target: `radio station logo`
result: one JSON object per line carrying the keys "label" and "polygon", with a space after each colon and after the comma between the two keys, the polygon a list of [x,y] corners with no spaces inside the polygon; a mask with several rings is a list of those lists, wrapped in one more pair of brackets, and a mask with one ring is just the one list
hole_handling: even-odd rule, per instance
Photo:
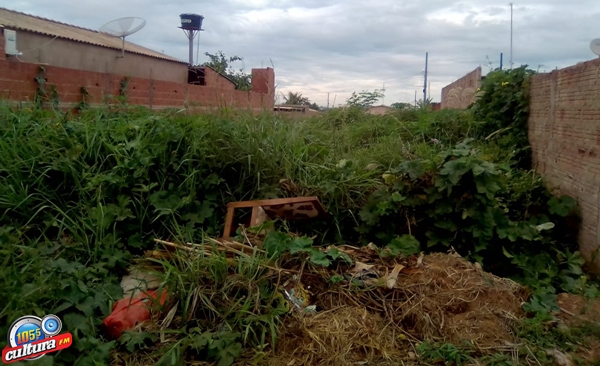
{"label": "radio station logo", "polygon": [[43,318],[31,315],[27,315],[20,318],[13,322],[8,333],[8,344],[2,351],[2,361],[6,364],[26,360],[35,360],[40,358],[47,354],[68,348],[72,343],[72,335],[68,333],[59,334],[62,328],[62,322],[56,315],[48,315]]}

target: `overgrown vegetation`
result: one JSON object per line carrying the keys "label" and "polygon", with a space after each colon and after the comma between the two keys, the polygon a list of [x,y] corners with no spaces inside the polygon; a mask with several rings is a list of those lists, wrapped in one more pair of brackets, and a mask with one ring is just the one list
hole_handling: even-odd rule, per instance
{"label": "overgrown vegetation", "polygon": [[246,73],[243,66],[239,69],[234,69],[231,64],[240,60],[243,64],[243,58],[239,56],[232,56],[228,57],[221,51],[214,54],[207,52],[204,53],[210,60],[202,64],[202,66],[207,66],[230,79],[235,85],[237,90],[251,90],[251,74]]}
{"label": "overgrown vegetation", "polygon": [[[156,342],[155,333],[127,333],[119,340],[105,340],[100,324],[123,293],[118,280],[131,259],[154,246],[153,238],[175,238],[200,243],[205,237],[221,235],[227,201],[317,194],[332,217],[301,227],[289,226],[307,236],[293,239],[277,230],[264,243],[265,253],[252,255],[231,270],[223,255],[184,260],[176,265],[164,260],[165,284],[177,296],[176,317],[172,327],[178,341],[163,345],[152,358],[159,364],[182,364],[186,358],[215,361],[227,366],[247,349],[260,357],[276,342],[281,317],[287,310],[285,301],[264,277],[265,265],[284,252],[305,258],[309,265],[324,266],[348,259],[333,249],[326,253],[314,249],[314,245],[341,243],[386,245],[395,255],[408,255],[426,251],[447,251],[451,247],[469,259],[481,263],[486,271],[517,279],[535,292],[525,309],[545,315],[556,305],[556,293],[563,291],[595,297],[597,289],[582,271],[583,261],[576,248],[576,203],[572,198],[553,196],[538,175],[528,170],[526,130],[528,113],[527,82],[531,72],[525,68],[490,73],[482,85],[483,97],[468,111],[403,108],[384,116],[369,116],[359,108],[335,109],[324,115],[292,123],[273,115],[252,116],[240,113],[189,116],[179,111],[152,112],[133,108],[126,112],[82,108],[77,116],[51,110],[0,108],[0,287],[6,289],[0,307],[0,334],[5,334],[12,320],[26,314],[57,314],[74,337],[73,347],[39,361],[81,365],[114,363],[109,354],[113,349],[141,350]],[[419,349],[425,359],[463,364],[472,354],[456,345],[435,347],[425,342]],[[354,94],[356,104],[364,108],[379,96]],[[490,365],[511,365],[512,361],[500,353]],[[212,63],[227,66],[229,61],[222,54],[211,57]]]}

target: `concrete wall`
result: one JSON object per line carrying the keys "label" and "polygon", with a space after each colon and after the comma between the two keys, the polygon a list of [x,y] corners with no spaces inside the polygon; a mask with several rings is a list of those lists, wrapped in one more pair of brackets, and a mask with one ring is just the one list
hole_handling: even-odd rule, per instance
{"label": "concrete wall", "polygon": [[145,78],[182,83],[187,83],[188,71],[187,64],[175,62],[137,54],[125,52],[125,57],[121,58],[121,51],[109,48],[103,47],[52,37],[30,32],[19,30],[17,37],[17,46],[19,51],[24,54],[18,57],[24,62],[33,63],[44,63],[54,66],[72,69],[114,74],[127,75],[134,77]]}
{"label": "concrete wall", "polygon": [[479,67],[452,83],[442,89],[441,102],[441,109],[449,108],[460,109],[464,109],[474,102],[477,91],[481,84],[481,67]]}
{"label": "concrete wall", "polygon": [[[542,174],[550,185],[556,187],[557,191],[577,199],[581,210],[582,221],[579,236],[580,249],[585,259],[590,262],[600,245],[600,224],[599,220],[600,192],[600,60],[596,59],[567,68],[533,76],[530,89],[531,94],[529,126],[529,138],[532,150],[533,162],[538,172]],[[600,272],[600,258],[591,265],[596,272]]]}

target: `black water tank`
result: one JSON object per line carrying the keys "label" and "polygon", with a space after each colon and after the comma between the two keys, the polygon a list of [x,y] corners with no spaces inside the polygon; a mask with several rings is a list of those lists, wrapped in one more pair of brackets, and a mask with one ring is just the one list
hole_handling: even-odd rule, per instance
{"label": "black water tank", "polygon": [[181,28],[188,30],[201,30],[202,24],[204,18],[202,15],[190,13],[186,13],[188,14],[182,14],[180,15],[181,23]]}

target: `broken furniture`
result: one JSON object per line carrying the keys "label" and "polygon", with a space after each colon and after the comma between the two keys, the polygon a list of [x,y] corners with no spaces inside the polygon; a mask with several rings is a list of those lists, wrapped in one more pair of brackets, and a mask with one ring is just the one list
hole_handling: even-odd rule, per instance
{"label": "broken furniture", "polygon": [[227,211],[223,239],[229,239],[235,235],[235,229],[237,225],[234,225],[235,209],[252,209],[251,218],[249,223],[245,227],[256,226],[259,215],[259,206],[271,220],[277,218],[292,221],[310,219],[327,215],[326,211],[319,200],[317,196],[310,196],[308,197],[299,197],[246,201],[230,202],[227,206]]}

